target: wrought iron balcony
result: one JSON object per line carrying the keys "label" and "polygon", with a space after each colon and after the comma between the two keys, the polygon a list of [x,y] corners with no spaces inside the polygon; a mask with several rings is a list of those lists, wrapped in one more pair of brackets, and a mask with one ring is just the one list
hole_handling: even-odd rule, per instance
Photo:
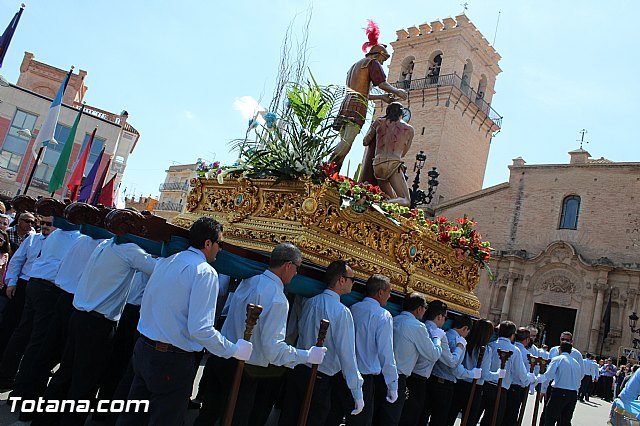
{"label": "wrought iron balcony", "polygon": [[187,182],[172,182],[170,183],[164,183],[160,184],[159,189],[161,191],[188,191],[189,189],[189,183]]}
{"label": "wrought iron balcony", "polygon": [[182,212],[184,207],[184,204],[171,202],[160,202],[155,208],[155,210],[172,211],[178,212]]}
{"label": "wrought iron balcony", "polygon": [[474,103],[496,126],[500,128],[503,117],[499,114],[484,100],[482,95],[480,95],[470,87],[468,83],[462,80],[460,76],[454,73],[443,75],[409,80],[411,81],[399,81],[395,83],[391,83],[392,86],[410,91],[421,90],[444,87],[454,87],[461,91],[464,96],[470,101]]}

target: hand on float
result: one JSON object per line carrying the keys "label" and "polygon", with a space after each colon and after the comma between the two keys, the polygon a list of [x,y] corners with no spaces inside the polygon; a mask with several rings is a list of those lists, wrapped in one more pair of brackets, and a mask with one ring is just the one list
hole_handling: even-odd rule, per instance
{"label": "hand on float", "polygon": [[252,351],[252,343],[243,339],[239,339],[236,344],[236,350],[232,357],[242,361],[246,361],[250,358]]}
{"label": "hand on float", "polygon": [[322,364],[327,348],[325,347],[312,346],[309,350],[308,361],[308,363],[313,364]]}

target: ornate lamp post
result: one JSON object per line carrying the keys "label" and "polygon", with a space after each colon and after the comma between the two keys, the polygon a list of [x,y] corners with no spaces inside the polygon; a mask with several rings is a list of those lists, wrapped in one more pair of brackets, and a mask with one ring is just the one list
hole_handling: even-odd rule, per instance
{"label": "ornate lamp post", "polygon": [[[632,335],[636,333],[640,334],[640,329],[636,329],[637,322],[639,318],[636,312],[632,312],[632,314],[628,316],[629,321],[629,325]],[[635,349],[639,349],[640,339],[634,337],[632,342]]]}
{"label": "ornate lamp post", "polygon": [[437,179],[439,177],[439,173],[436,167],[433,167],[427,174],[429,178],[428,183],[428,190],[425,194],[424,190],[419,189],[420,181],[420,173],[424,166],[427,157],[423,150],[416,155],[416,161],[413,169],[416,174],[410,191],[411,201],[410,208],[413,209],[421,205],[426,205],[430,204],[435,194],[435,191],[439,183]]}

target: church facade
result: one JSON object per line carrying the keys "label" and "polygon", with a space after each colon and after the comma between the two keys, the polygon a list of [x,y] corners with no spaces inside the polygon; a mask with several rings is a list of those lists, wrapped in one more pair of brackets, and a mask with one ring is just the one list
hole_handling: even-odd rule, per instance
{"label": "church facade", "polygon": [[[456,217],[466,214],[478,221],[478,229],[496,251],[490,266],[496,281],[490,281],[487,273],[483,273],[476,292],[482,304],[481,315],[494,321],[511,320],[519,324],[535,324],[542,330],[541,337],[550,345],[557,344],[561,331],[573,331],[575,345],[584,352],[617,355],[619,346],[631,346],[633,338],[626,318],[637,309],[640,286],[640,162],[612,162],[603,158],[591,159],[587,151],[579,149],[571,152],[569,164],[551,164],[527,165],[521,157],[512,161],[509,181],[439,204],[435,214]],[[610,298],[611,302],[610,333],[603,339],[604,317]]]}

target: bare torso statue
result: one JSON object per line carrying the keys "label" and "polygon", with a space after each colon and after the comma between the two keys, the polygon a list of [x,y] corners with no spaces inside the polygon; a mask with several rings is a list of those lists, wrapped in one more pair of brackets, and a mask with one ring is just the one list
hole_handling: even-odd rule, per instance
{"label": "bare torso statue", "polygon": [[372,163],[374,175],[380,187],[390,198],[387,202],[394,202],[404,206],[410,206],[410,192],[402,169],[403,163],[402,158],[406,155],[411,145],[414,134],[414,128],[402,120],[403,107],[399,102],[393,102],[387,107],[386,115],[375,120],[363,140],[363,145],[368,146],[375,141],[375,155]]}

